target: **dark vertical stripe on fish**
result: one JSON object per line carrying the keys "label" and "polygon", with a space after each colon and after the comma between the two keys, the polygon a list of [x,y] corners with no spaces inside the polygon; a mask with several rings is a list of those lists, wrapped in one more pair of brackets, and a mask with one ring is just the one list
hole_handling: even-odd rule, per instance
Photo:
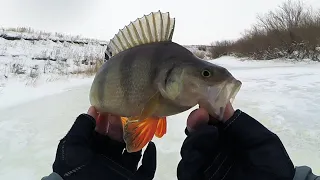
{"label": "dark vertical stripe on fish", "polygon": [[[107,81],[107,76],[103,75],[101,76],[100,74],[98,85],[99,83],[97,90],[97,97],[100,105],[102,109],[106,108],[104,106],[105,103],[103,101],[104,99],[105,85]],[[107,68],[106,64],[103,68],[105,68],[100,70],[101,72],[101,70],[105,72],[106,67]],[[111,62],[109,61],[105,62],[107,63]]]}
{"label": "dark vertical stripe on fish", "polygon": [[163,56],[164,57],[168,52],[165,52],[165,48],[164,50],[163,47],[159,46],[156,46],[157,48],[156,47],[152,55],[152,59],[154,59],[151,64],[150,67],[151,65],[150,69],[154,71],[151,72],[150,82],[151,84],[153,83],[155,79],[157,74],[162,70],[158,68],[162,68],[160,66],[160,64],[162,64],[164,60]]}
{"label": "dark vertical stripe on fish", "polygon": [[133,64],[136,59],[136,55],[138,55],[133,51],[125,54],[122,58],[120,67],[119,71],[121,72],[120,75],[120,83],[123,94],[124,92],[124,97],[126,101],[126,102],[130,102],[130,95],[133,89],[134,84],[134,80],[132,75],[133,71],[133,67],[132,69]]}

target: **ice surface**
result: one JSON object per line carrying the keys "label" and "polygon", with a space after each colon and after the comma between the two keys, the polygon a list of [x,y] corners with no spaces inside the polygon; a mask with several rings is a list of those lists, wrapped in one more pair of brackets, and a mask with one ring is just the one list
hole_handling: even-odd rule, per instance
{"label": "ice surface", "polygon": [[[225,57],[211,62],[226,66],[235,77],[244,83],[234,102],[234,106],[241,109],[254,117],[277,134],[284,144],[295,165],[307,165],[312,167],[315,173],[320,174],[320,124],[318,119],[320,103],[320,64],[305,62],[292,64],[281,61],[254,62],[250,61],[241,62],[229,57]],[[1,104],[4,96],[6,102],[10,103],[11,100],[15,100],[11,107],[0,109],[1,116],[0,125],[0,179],[21,179],[28,180],[39,179],[52,171],[51,167],[55,156],[56,147],[60,138],[62,138],[69,129],[77,115],[86,111],[89,105],[88,94],[91,80],[83,80],[83,83],[67,91],[58,94],[46,96],[32,101],[31,97],[22,104],[17,104],[17,92],[22,101],[32,90],[25,91],[21,90],[19,92],[7,90],[0,99]],[[156,179],[167,180],[176,179],[176,167],[180,158],[179,151],[185,137],[184,132],[187,115],[192,110],[168,118],[168,133],[161,139],[154,138],[158,151],[158,168],[156,174]],[[43,94],[49,88],[42,88]]]}
{"label": "ice surface", "polygon": [[94,77],[85,77],[78,75],[80,76],[66,77],[56,77],[59,78],[53,81],[47,81],[51,78],[42,76],[40,80],[37,80],[37,83],[30,85],[25,85],[26,82],[25,79],[12,78],[6,83],[4,87],[0,88],[0,108],[6,108],[30,101],[36,99],[46,96],[63,92],[71,90],[76,87],[91,83]]}

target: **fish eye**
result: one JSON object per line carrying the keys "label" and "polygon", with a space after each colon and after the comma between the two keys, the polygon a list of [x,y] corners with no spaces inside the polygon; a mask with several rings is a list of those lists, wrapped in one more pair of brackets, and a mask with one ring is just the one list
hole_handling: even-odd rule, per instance
{"label": "fish eye", "polygon": [[208,70],[203,70],[201,74],[202,74],[203,77],[210,77],[211,76],[211,72]]}

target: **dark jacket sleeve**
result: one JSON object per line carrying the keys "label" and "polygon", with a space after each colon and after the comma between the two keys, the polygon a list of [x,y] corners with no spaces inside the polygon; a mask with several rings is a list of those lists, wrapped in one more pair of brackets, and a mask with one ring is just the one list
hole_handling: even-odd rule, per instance
{"label": "dark jacket sleeve", "polygon": [[239,110],[237,110],[231,118],[226,122],[219,126],[219,134],[221,134],[224,142],[226,142],[227,149],[231,149],[232,153],[236,157],[236,162],[233,168],[235,177],[243,177],[247,180],[254,179],[264,180],[265,179],[271,180],[275,179],[292,180],[294,176],[295,172],[294,166],[278,136],[270,131],[252,117],[245,113]]}
{"label": "dark jacket sleeve", "polygon": [[295,175],[293,180],[320,180],[320,176],[316,176],[315,173],[314,175],[310,167],[306,166],[300,166],[296,167],[296,170]]}
{"label": "dark jacket sleeve", "polygon": [[54,172],[53,172],[48,176],[44,176],[46,177],[41,178],[41,180],[63,180],[63,178],[58,174]]}

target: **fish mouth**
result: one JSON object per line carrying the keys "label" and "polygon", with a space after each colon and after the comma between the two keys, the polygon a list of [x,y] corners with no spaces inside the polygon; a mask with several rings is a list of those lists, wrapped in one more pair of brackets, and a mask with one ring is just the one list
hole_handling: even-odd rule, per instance
{"label": "fish mouth", "polygon": [[220,121],[223,117],[225,110],[226,105],[230,102],[232,103],[234,100],[240,89],[242,85],[241,81],[238,80],[233,78],[232,80],[226,81],[218,86],[211,86],[207,87],[205,94],[205,98],[204,98],[199,101],[199,105],[201,108],[205,108],[211,116],[216,117],[218,117]]}
{"label": "fish mouth", "polygon": [[229,99],[232,104],[236,96],[240,90],[241,86],[242,86],[242,82],[238,80],[234,79],[232,83],[233,85],[233,87],[231,87],[232,90],[228,99]]}

